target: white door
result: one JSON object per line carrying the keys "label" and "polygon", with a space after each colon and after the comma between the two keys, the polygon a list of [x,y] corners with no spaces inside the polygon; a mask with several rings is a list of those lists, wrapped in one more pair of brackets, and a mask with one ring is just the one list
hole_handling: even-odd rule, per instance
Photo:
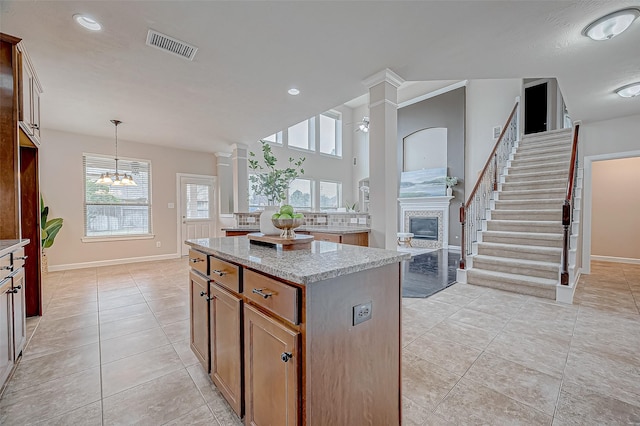
{"label": "white door", "polygon": [[189,247],[183,243],[185,240],[198,238],[208,238],[215,237],[215,199],[214,195],[215,187],[215,178],[206,176],[197,176],[179,175],[179,191],[181,223],[181,239],[182,255],[187,255]]}

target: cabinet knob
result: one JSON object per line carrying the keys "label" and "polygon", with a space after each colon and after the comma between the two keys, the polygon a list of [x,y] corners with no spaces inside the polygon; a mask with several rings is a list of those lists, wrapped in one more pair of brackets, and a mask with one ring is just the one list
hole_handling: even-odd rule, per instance
{"label": "cabinet knob", "polygon": [[202,291],[201,290],[200,295],[202,297],[206,295],[206,292]]}
{"label": "cabinet knob", "polygon": [[12,266],[10,265],[6,265],[8,266],[4,266],[0,267],[0,270],[12,270]]}
{"label": "cabinet knob", "polygon": [[212,273],[216,275],[221,277],[227,274],[228,273],[223,271],[217,270],[212,270]]}
{"label": "cabinet knob", "polygon": [[20,256],[18,257],[14,258],[17,260],[27,260],[28,256]]}
{"label": "cabinet knob", "polygon": [[255,287],[252,291],[252,293],[257,294],[261,296],[265,299],[269,298],[269,297],[273,296],[273,293],[264,293],[262,288],[256,289]]}
{"label": "cabinet knob", "polygon": [[286,363],[287,361],[293,357],[292,353],[288,352],[283,352],[281,355],[281,360]]}
{"label": "cabinet knob", "polygon": [[14,288],[6,291],[7,294],[11,293],[15,294],[18,293],[18,290]]}
{"label": "cabinet knob", "polygon": [[33,129],[39,129],[39,125],[36,123],[32,123],[31,125]]}
{"label": "cabinet knob", "polygon": [[23,286],[19,285],[15,287],[13,288],[19,290],[22,288],[22,287]]}

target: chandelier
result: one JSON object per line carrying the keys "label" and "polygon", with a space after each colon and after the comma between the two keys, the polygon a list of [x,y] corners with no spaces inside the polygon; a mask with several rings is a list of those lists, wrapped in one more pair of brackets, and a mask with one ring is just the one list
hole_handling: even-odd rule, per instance
{"label": "chandelier", "polygon": [[124,173],[121,177],[118,171],[118,147],[117,126],[122,123],[120,120],[109,120],[114,124],[115,128],[115,174],[112,176],[109,172],[105,173],[102,173],[100,177],[95,183],[100,185],[113,186],[137,186],[131,175]]}

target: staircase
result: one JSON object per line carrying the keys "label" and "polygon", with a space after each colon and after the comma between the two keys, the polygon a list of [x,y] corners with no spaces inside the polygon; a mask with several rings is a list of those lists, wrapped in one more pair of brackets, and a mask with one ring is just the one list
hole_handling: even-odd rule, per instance
{"label": "staircase", "polygon": [[499,183],[482,228],[470,259],[466,277],[467,283],[552,299],[556,299],[556,287],[559,282],[563,240],[562,207],[566,189],[571,152],[571,128],[525,136],[516,146]]}

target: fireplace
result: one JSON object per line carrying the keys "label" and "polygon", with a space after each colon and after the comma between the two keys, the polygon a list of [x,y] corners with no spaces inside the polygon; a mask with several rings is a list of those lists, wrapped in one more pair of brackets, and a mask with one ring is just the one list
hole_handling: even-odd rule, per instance
{"label": "fireplace", "polygon": [[437,215],[436,217],[409,217],[409,232],[414,234],[413,238],[434,241],[438,241],[439,228],[438,227],[439,223]]}

